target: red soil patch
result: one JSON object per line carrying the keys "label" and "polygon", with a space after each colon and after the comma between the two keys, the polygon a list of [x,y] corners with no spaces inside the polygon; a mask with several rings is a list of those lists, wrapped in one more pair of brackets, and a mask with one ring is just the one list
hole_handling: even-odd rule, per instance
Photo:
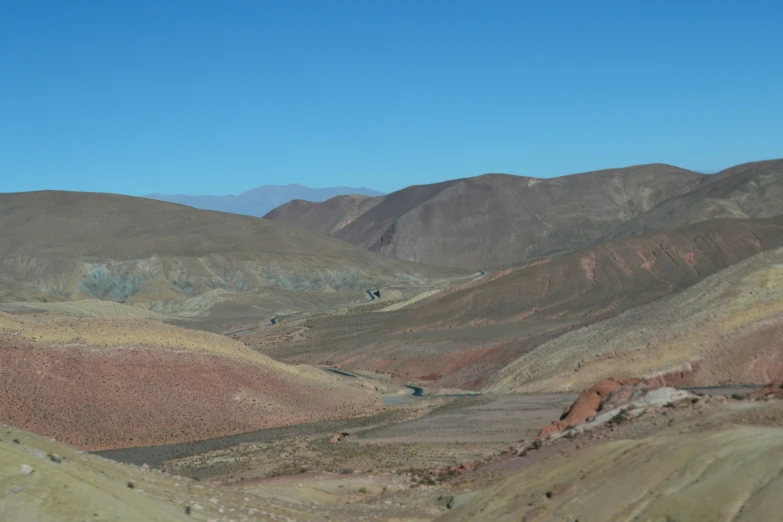
{"label": "red soil patch", "polygon": [[698,267],[695,257],[695,252],[678,252],[678,253],[686,262],[690,266],[695,269],[699,268]]}
{"label": "red soil patch", "polygon": [[[408,380],[414,379],[419,376],[421,380],[432,382],[444,387],[459,387],[467,389],[477,389],[485,384],[483,377],[477,380],[479,375],[484,376],[490,373],[486,371],[486,366],[501,367],[518,356],[510,352],[510,347],[503,345],[494,345],[472,349],[450,352],[446,353],[434,350],[427,354],[423,349],[421,354],[416,357],[385,358],[375,357],[361,361],[353,360],[353,366],[380,372],[388,373],[395,377]],[[475,371],[480,367],[483,371]]]}
{"label": "red soil patch", "polygon": [[643,269],[649,271],[650,273],[654,273],[653,268],[657,260],[655,256],[653,256],[653,259],[648,259],[643,251],[637,251],[638,255],[643,261],[641,265],[638,266]]}
{"label": "red soil patch", "polygon": [[597,282],[597,276],[598,266],[596,258],[595,253],[591,253],[591,254],[581,259],[581,265],[584,271],[586,278],[592,282]]}
{"label": "red soil patch", "polygon": [[[378,345],[365,346],[347,356],[334,352],[319,351],[316,356],[284,359],[293,362],[307,362],[313,364],[337,364],[347,369],[374,371],[389,374],[409,382],[417,379],[427,382],[430,387],[457,388],[468,390],[477,390],[489,384],[492,377],[510,363],[539,346],[568,332],[584,327],[588,322],[580,322],[538,335],[490,345],[471,348],[456,344],[420,341],[411,347],[403,338]],[[601,318],[590,318],[595,321]]]}
{"label": "red soil patch", "polygon": [[14,345],[0,342],[0,420],[24,429],[54,437],[70,444],[90,450],[184,442],[297,423],[354,416],[370,412],[375,403],[374,395],[359,388],[344,389],[327,383],[280,373],[264,367],[210,354],[179,352],[147,347],[100,349],[89,347],[42,347],[18,341]]}

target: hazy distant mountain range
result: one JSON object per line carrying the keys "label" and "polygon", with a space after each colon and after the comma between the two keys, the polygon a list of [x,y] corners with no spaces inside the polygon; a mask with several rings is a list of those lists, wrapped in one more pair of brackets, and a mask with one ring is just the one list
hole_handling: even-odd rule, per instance
{"label": "hazy distant mountain range", "polygon": [[261,217],[280,205],[299,199],[316,202],[324,201],[336,196],[351,195],[380,196],[382,192],[363,187],[341,187],[313,188],[297,184],[287,185],[266,185],[252,189],[238,195],[226,195],[222,196],[210,195],[187,195],[183,194],[167,195],[154,193],[145,195],[146,198],[181,204],[201,209],[212,210]]}

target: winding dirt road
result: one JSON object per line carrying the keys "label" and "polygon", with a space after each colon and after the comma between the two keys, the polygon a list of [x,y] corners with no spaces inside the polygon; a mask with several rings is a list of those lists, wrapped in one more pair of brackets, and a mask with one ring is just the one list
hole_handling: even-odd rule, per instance
{"label": "winding dirt road", "polygon": [[[278,325],[280,320],[306,314],[310,314],[351,308],[365,305],[380,298],[380,289],[364,289],[369,298],[368,300],[358,303],[353,303],[296,312],[289,313],[272,317],[267,325],[263,325],[237,330],[223,334],[227,336],[232,336],[247,332],[256,330],[268,326]],[[486,276],[486,272],[481,269],[470,283],[472,283]],[[413,300],[406,301],[403,305],[411,304],[416,298]],[[431,295],[435,295],[445,289],[434,291]]]}

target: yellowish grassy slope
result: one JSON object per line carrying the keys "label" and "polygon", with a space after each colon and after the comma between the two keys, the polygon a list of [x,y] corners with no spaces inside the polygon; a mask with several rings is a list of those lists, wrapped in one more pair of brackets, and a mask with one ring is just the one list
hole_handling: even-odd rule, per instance
{"label": "yellowish grassy slope", "polygon": [[[147,346],[192,352],[201,352],[228,357],[267,367],[286,374],[324,378],[322,371],[304,365],[294,366],[278,362],[249,348],[242,343],[217,334],[178,327],[156,320],[161,315],[126,305],[92,300],[47,305],[54,313],[27,314],[19,315],[0,312],[0,330],[14,333],[28,340],[55,345],[77,344],[103,348],[126,348],[130,346]],[[64,315],[60,310],[70,312]]]}
{"label": "yellowish grassy slope", "polygon": [[[236,490],[216,488],[190,480],[115,462],[79,452],[65,445],[25,432],[0,425],[0,521],[33,522],[99,520],[138,522],[171,522],[179,520],[270,520],[269,514],[274,514],[277,520],[322,520],[316,513],[304,513],[290,505]],[[34,471],[28,475],[22,472],[22,465],[33,467]],[[56,462],[49,457],[55,453],[62,461]],[[190,515],[185,513],[189,505]]]}
{"label": "yellowish grassy slope", "polygon": [[468,503],[437,520],[460,522],[503,522],[534,521],[538,522],[683,521],[713,521],[754,522],[780,520],[783,507],[783,431],[778,427],[736,426],[728,429],[689,434],[672,433],[640,440],[626,440],[609,443],[582,451],[568,457],[559,457],[529,468],[486,491],[478,501]]}

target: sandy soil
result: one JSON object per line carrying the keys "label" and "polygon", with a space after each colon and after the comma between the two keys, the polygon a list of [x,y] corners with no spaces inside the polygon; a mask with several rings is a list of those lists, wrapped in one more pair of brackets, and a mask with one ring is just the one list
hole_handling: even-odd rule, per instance
{"label": "sandy soil", "polygon": [[783,451],[783,410],[780,403],[753,403],[707,404],[700,402],[693,408],[669,409],[623,426],[608,428],[600,433],[560,442],[529,453],[524,458],[510,457],[505,461],[518,463],[534,457],[540,452],[549,455],[528,466],[524,466],[477,497],[441,517],[438,521],[514,521],[525,520],[548,521],[574,520],[593,522],[616,520],[730,520],[743,521],[776,520],[783,504],[777,492],[781,486],[781,455]]}
{"label": "sandy soil", "polygon": [[358,440],[376,443],[455,443],[467,442],[513,443],[523,439],[531,439],[542,426],[559,417],[564,408],[576,399],[576,394],[538,394],[534,395],[506,395],[496,396],[488,395],[459,399],[435,409],[426,416],[412,420],[363,431],[358,436]]}

